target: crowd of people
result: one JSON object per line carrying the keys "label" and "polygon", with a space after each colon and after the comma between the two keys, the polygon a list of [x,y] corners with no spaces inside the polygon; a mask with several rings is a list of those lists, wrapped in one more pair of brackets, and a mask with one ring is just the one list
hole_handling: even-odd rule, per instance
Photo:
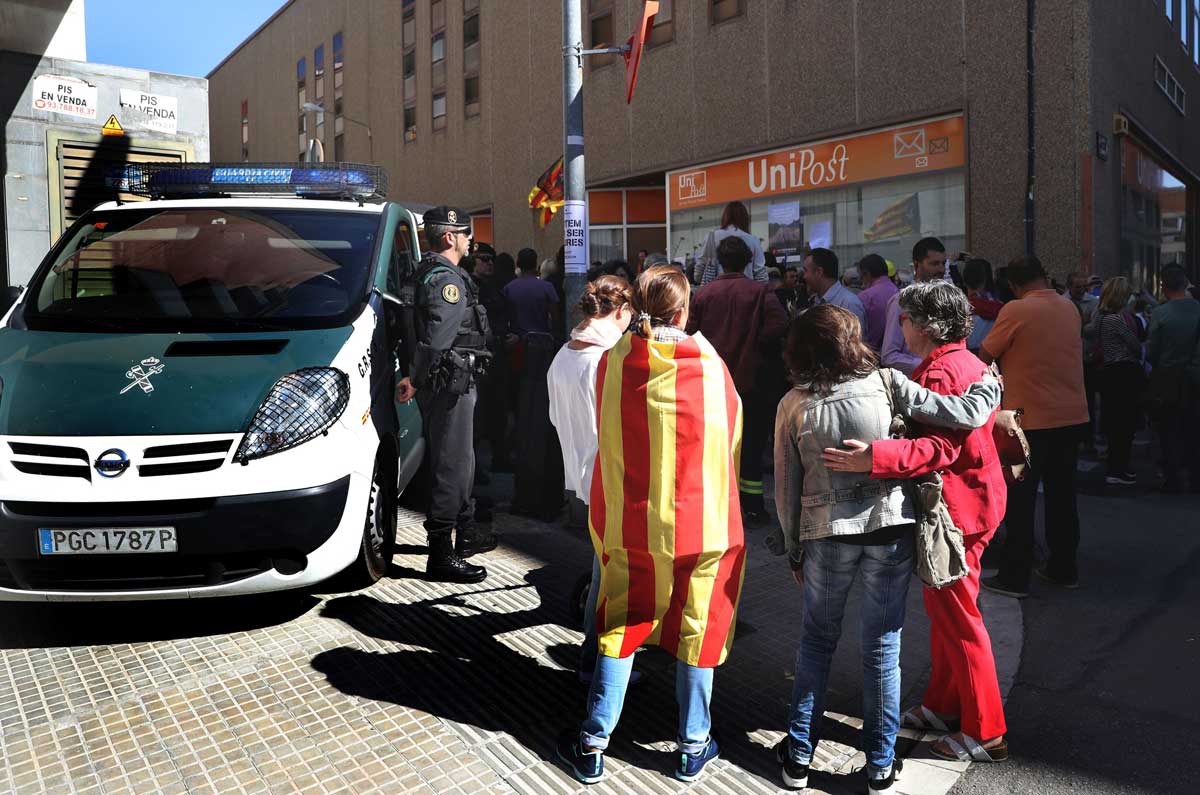
{"label": "crowd of people", "polygon": [[[1160,300],[1116,277],[1103,281],[1075,272],[1061,288],[1034,255],[1018,257],[999,270],[968,253],[950,257],[938,238],[924,237],[912,247],[912,284],[901,284],[895,264],[869,253],[844,273],[834,251],[821,247],[804,250],[801,268],[781,271],[751,232],[745,206],[728,205],[692,270],[654,254],[594,265],[578,309],[584,320],[567,330],[561,256],[541,262],[530,248],[513,258],[481,243],[463,261],[493,328],[493,365],[479,383],[477,445],[488,445],[491,473],[515,470],[513,512],[552,521],[562,514],[564,488],[587,521],[595,553],[579,663],[579,679],[589,685],[586,720],[560,737],[557,753],[580,782],[595,783],[603,776],[605,750],[618,723],[639,646],[657,645],[676,657],[681,781],[694,781],[720,750],[709,729],[713,671],[731,650],[746,553],[743,529],[772,523],[763,474],[773,468],[776,528],[765,538],[803,589],[804,617],[786,736],[774,750],[785,786],[803,789],[819,738],[826,684],[850,585],[862,574],[863,743],[869,792],[892,792],[901,766],[894,745],[901,726],[941,734],[930,752],[945,759],[995,763],[1008,758],[1007,729],[989,636],[977,603],[981,588],[1019,599],[1029,594],[1032,575],[1063,588],[1078,588],[1080,525],[1076,501],[1079,454],[1106,457],[1105,486],[1118,490],[1137,484],[1132,439],[1143,425],[1158,434],[1160,490],[1200,492],[1195,398],[1200,380],[1200,303],[1183,267],[1168,265],[1159,274]],[[931,483],[956,535],[965,567],[951,583],[923,588],[931,629],[932,673],[921,703],[901,712],[899,652],[908,589],[929,509],[915,485]],[[995,420],[999,406],[1020,413],[1029,464],[1019,479],[1000,465]],[[1035,561],[1035,511],[1039,489],[1043,494],[1048,558]],[[983,579],[983,555],[1002,525],[1005,540],[992,559],[998,573]]]}

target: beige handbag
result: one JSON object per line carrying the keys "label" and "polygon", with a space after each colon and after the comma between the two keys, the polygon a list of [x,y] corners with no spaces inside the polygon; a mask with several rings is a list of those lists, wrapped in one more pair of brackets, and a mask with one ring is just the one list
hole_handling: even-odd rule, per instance
{"label": "beige handbag", "polygon": [[[934,472],[905,481],[904,490],[913,501],[916,517],[915,550],[915,570],[922,583],[935,588],[942,588],[966,576],[969,572],[966,560],[962,531],[953,524],[943,497],[943,483],[940,473]],[[891,430],[894,438],[901,438],[908,435],[908,428],[904,417],[896,412],[889,377],[884,375],[885,370],[879,370],[892,414]]]}

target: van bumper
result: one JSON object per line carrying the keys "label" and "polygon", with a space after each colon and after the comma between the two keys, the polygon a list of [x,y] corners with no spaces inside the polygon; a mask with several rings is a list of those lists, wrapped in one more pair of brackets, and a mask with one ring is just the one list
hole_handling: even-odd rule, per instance
{"label": "van bumper", "polygon": [[[184,598],[265,592],[307,586],[337,573],[354,559],[361,537],[368,484],[362,476],[352,473],[335,481],[311,488],[249,495],[158,501],[95,503],[0,502],[0,601],[92,601]],[[175,527],[178,551],[169,553],[40,556],[37,542],[39,529],[150,527]]]}

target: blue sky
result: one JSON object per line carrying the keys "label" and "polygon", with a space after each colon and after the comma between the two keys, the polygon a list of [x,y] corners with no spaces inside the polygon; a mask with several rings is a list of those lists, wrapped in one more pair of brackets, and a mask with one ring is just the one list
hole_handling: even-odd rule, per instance
{"label": "blue sky", "polygon": [[282,6],[285,0],[131,0],[85,0],[87,55],[91,62],[203,77],[252,32]]}

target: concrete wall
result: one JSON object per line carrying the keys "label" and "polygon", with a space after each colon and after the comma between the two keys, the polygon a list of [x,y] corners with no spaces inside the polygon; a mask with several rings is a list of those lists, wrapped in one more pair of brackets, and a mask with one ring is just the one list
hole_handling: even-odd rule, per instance
{"label": "concrete wall", "polygon": [[48,57],[87,61],[84,0],[0,0],[0,50],[8,50]]}
{"label": "concrete wall", "polygon": [[[207,83],[204,79],[0,51],[0,73],[6,77],[0,84],[0,122],[3,126],[3,243],[0,247],[0,260],[7,263],[7,284],[24,284],[53,242],[58,230],[51,231],[50,210],[49,159],[55,155],[48,148],[48,134],[57,130],[86,141],[97,137],[110,113],[125,119],[129,144],[164,142],[190,144],[198,161],[209,159],[209,116]],[[32,84],[36,76],[45,74],[78,77],[98,86],[98,118],[89,121],[33,108]],[[119,92],[125,88],[178,97],[178,134],[170,135],[136,129],[121,110]]]}

